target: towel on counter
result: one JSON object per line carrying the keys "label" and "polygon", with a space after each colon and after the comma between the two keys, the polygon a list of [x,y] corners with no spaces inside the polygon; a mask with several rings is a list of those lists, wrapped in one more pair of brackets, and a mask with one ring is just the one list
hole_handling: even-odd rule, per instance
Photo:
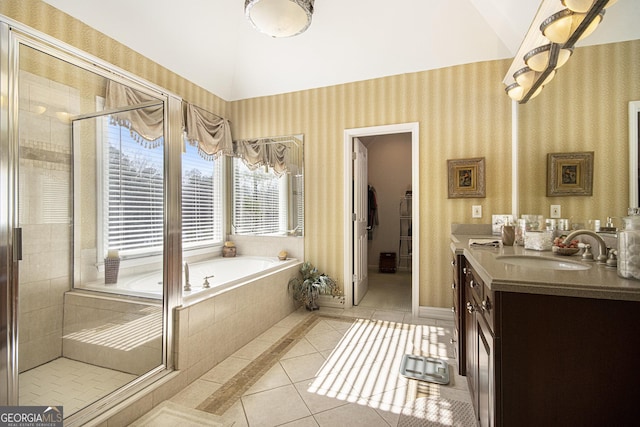
{"label": "towel on counter", "polygon": [[497,248],[502,246],[502,241],[498,239],[469,239],[469,247],[492,247]]}

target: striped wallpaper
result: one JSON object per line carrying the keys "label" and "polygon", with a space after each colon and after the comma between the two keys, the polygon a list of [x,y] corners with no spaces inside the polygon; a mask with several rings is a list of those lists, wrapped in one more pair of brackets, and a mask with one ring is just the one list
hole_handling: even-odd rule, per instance
{"label": "striped wallpaper", "polygon": [[[306,258],[343,283],[343,173],[342,169],[343,133],[345,129],[418,121],[420,125],[420,278],[420,306],[451,307],[449,251],[449,229],[451,223],[489,223],[491,213],[511,213],[511,105],[501,82],[511,61],[489,61],[241,101],[227,102],[39,0],[7,1],[1,0],[0,13],[50,35],[182,96],[186,100],[232,120],[234,138],[303,133],[305,137],[306,225],[305,250]],[[586,219],[624,215],[628,203],[627,116],[626,111],[628,100],[640,100],[640,40],[576,49],[573,56],[538,98],[519,108],[520,167],[520,212],[547,215],[550,204],[561,204],[564,216],[582,216]],[[595,151],[594,197],[546,198],[546,152]],[[446,159],[486,156],[486,199],[448,199]],[[484,215],[482,219],[471,219],[471,207],[481,203]]]}

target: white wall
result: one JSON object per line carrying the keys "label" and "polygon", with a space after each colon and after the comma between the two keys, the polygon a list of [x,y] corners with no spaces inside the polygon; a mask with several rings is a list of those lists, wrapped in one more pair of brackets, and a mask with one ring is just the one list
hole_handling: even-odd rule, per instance
{"label": "white wall", "polygon": [[411,167],[411,133],[406,133],[362,138],[363,143],[368,147],[368,182],[375,188],[377,196],[379,225],[374,229],[373,240],[369,240],[368,251],[368,265],[377,270],[380,252],[398,252],[399,246],[399,229],[400,225],[399,212],[400,200],[407,190],[411,189],[412,172]]}

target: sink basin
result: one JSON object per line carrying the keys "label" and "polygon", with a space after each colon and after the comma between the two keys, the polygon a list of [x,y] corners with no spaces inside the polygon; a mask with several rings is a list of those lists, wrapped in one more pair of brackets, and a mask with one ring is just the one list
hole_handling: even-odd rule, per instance
{"label": "sink basin", "polygon": [[592,267],[591,265],[585,264],[575,261],[563,260],[549,257],[533,256],[509,255],[505,255],[501,256],[497,256],[496,259],[504,263],[514,265],[533,268],[557,270],[586,270]]}

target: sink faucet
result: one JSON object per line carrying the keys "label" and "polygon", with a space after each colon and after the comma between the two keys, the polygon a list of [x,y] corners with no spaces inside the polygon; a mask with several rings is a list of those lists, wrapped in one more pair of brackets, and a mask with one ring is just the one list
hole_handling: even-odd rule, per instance
{"label": "sink faucet", "polygon": [[604,240],[601,236],[594,232],[590,230],[576,230],[570,233],[565,239],[563,243],[568,244],[578,236],[581,235],[587,235],[595,239],[598,243],[599,249],[599,253],[596,259],[597,263],[606,263],[607,257],[607,248],[606,244]]}

